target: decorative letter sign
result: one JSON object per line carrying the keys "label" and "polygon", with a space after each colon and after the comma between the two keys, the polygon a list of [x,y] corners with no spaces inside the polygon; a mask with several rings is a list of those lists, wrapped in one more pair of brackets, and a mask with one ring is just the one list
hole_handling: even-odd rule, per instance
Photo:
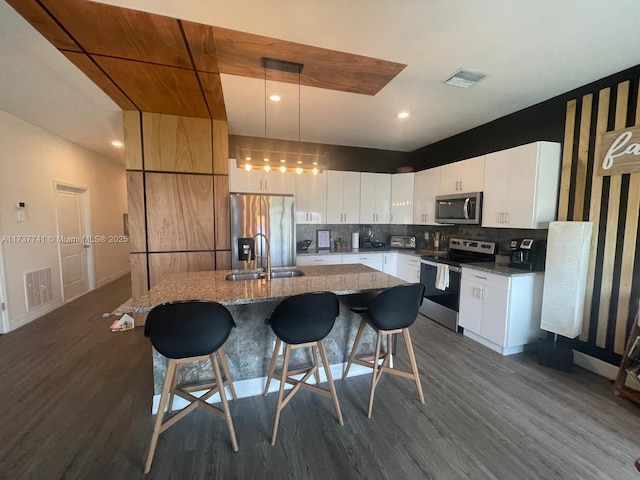
{"label": "decorative letter sign", "polygon": [[627,173],[633,173],[640,172],[640,125],[630,128],[604,133],[602,137],[600,153],[596,162],[597,174],[601,176],[619,175]]}

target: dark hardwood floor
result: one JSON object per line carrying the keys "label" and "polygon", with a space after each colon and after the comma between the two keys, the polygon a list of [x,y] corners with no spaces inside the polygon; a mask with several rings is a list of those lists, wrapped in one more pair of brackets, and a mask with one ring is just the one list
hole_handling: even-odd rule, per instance
{"label": "dark hardwood floor", "polygon": [[[199,410],[161,435],[149,478],[168,479],[558,479],[640,479],[632,463],[640,454],[640,407],[613,395],[611,382],[577,367],[573,375],[539,366],[532,354],[503,357],[420,316],[411,329],[427,403],[421,406],[412,381],[384,375],[377,390],[372,420],[365,417],[370,375],[335,381],[346,425],[339,427],[331,400],[302,390],[283,412],[276,447],[269,444],[277,394],[241,399],[230,404],[241,451],[232,454],[225,422]],[[151,412],[152,382],[150,345],[140,329],[112,334],[102,313],[113,310],[130,296],[130,285],[126,277],[91,293],[46,316],[0,338],[0,479],[144,479],[143,468],[153,423]],[[403,347],[399,341],[399,364],[407,364]]]}

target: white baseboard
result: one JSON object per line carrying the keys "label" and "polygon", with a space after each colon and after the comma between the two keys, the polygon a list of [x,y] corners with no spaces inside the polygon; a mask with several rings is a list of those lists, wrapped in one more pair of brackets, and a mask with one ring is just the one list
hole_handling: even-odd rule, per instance
{"label": "white baseboard", "polygon": [[96,282],[96,288],[99,288],[126,275],[130,274],[131,269],[128,266],[127,268],[106,277]]}
{"label": "white baseboard", "polygon": [[[267,377],[260,377],[258,378],[233,382],[233,384],[238,398],[244,398],[254,396],[262,395]],[[352,364],[348,377],[353,377],[373,372],[372,369],[361,365]],[[331,365],[331,373],[334,380],[341,379],[346,363]],[[175,395],[174,400],[173,410],[179,410],[185,407],[190,403],[184,399]],[[152,413],[156,414],[158,410],[160,395],[158,394],[153,396],[152,409]],[[277,380],[272,380],[269,390],[270,393],[278,391],[280,382]],[[207,400],[208,403],[217,403],[221,401],[217,393]],[[320,368],[320,377],[321,383],[326,382],[326,377],[324,369]],[[203,391],[191,392],[194,396],[199,397],[207,391]],[[294,386],[290,384],[285,384],[285,389],[290,389]],[[227,387],[227,389],[227,399],[232,400]],[[299,375],[292,377],[299,379],[304,375]]]}
{"label": "white baseboard", "polygon": [[9,330],[7,331],[12,331],[25,325],[43,316],[64,305],[64,300],[63,302],[61,298],[48,304],[30,312],[25,313],[23,316],[15,318],[8,318]]}
{"label": "white baseboard", "polygon": [[618,367],[578,351],[574,350],[574,364],[592,372],[602,376],[610,380],[615,380],[618,372]]}
{"label": "white baseboard", "polygon": [[518,345],[510,347],[503,347],[499,345],[494,343],[487,339],[481,336],[469,331],[465,328],[463,335],[502,355],[506,356],[515,354],[520,353],[526,350],[530,350],[536,348],[536,343],[530,344]]}

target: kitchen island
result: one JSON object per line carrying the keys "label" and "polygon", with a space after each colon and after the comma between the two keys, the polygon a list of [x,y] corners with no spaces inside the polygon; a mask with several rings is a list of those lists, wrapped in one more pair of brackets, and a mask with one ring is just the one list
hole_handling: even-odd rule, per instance
{"label": "kitchen island", "polygon": [[[405,282],[400,279],[360,264],[297,267],[305,276],[281,278],[231,281],[225,278],[233,271],[211,271],[170,274],[145,294],[132,301],[132,312],[143,313],[162,303],[183,300],[205,300],[218,302],[226,306],[233,316],[236,325],[224,346],[236,391],[239,397],[253,396],[262,393],[276,337],[265,321],[279,302],[292,295],[320,291],[333,291],[339,296],[340,312],[333,329],[325,340],[328,358],[335,378],[341,378],[343,365],[347,360],[361,317],[351,311],[350,307],[366,305],[378,292]],[[208,360],[183,366],[179,380],[180,384],[195,384],[205,382],[212,378]],[[166,369],[166,359],[153,349],[154,407],[155,411]],[[373,330],[368,330],[363,337],[359,351],[365,354],[374,350],[375,336]],[[310,353],[302,350],[291,356],[292,364],[306,364],[311,360]],[[371,372],[365,367],[357,368],[354,364],[349,376]],[[271,389],[276,391],[279,382],[272,382]]]}

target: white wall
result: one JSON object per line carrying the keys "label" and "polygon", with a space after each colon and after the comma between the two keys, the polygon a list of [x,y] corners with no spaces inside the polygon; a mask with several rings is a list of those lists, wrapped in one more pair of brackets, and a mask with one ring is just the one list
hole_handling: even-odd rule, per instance
{"label": "white wall", "polygon": [[[127,211],[125,170],[123,165],[89,151],[0,110],[0,221],[0,236],[5,240],[0,244],[4,265],[8,327],[12,330],[58,307],[63,304],[60,277],[58,246],[55,242],[33,243],[9,243],[6,238],[17,235],[56,236],[56,206],[54,181],[85,187],[89,188],[93,235],[123,235],[122,214]],[[129,246],[125,243],[94,244],[95,279],[98,287],[129,272]],[[27,312],[24,288],[24,273],[49,266],[53,269],[54,301],[31,312]],[[26,221],[17,223],[15,203],[25,202]]]}

